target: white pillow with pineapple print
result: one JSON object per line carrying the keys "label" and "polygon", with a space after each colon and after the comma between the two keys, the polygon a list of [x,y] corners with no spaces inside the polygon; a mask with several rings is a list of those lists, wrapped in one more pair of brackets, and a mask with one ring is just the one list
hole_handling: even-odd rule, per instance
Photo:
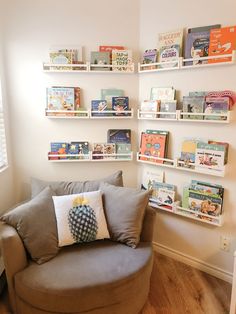
{"label": "white pillow with pineapple print", "polygon": [[58,196],[53,196],[54,205],[57,224],[58,238],[58,243],[59,247],[70,245],[76,243],[89,242],[100,239],[110,238],[104,213],[102,199],[101,191],[96,191],[92,192],[88,192],[77,194]]}

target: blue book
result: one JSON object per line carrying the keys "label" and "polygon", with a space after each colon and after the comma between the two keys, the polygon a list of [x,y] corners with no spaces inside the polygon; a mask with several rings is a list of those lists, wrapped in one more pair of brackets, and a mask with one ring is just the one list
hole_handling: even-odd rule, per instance
{"label": "blue book", "polygon": [[[104,112],[107,110],[108,110],[107,107],[107,101],[105,100],[92,100],[91,103],[92,116],[106,116],[110,114]],[[100,111],[98,112],[92,112],[94,111]]]}
{"label": "blue book", "polygon": [[[63,155],[68,154],[68,143],[62,142],[53,142],[50,144],[51,148],[51,153],[53,153],[59,155]],[[59,158],[61,159],[65,159],[68,157],[64,156],[62,157]]]}
{"label": "blue book", "polygon": [[130,144],[131,142],[131,130],[129,129],[109,129],[107,135],[107,142],[110,143],[126,143]]}
{"label": "blue book", "polygon": [[128,113],[120,112],[121,111],[129,110],[129,97],[125,96],[120,96],[122,97],[112,97],[112,110],[116,111],[115,112],[114,115],[118,116],[123,115],[128,115]]}

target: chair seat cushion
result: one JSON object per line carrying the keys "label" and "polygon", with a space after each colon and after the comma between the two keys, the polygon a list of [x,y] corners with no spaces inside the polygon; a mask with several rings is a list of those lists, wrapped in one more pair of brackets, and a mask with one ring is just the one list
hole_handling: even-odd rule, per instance
{"label": "chair seat cushion", "polygon": [[24,301],[32,306],[42,310],[60,313],[81,313],[99,308],[107,307],[134,299],[134,296],[139,296],[145,285],[145,294],[147,289],[145,282],[149,282],[152,265],[152,248],[150,243],[146,242],[141,242],[135,250],[125,245],[107,240],[103,240],[63,248],[56,257],[46,263],[39,265],[34,262],[24,270],[16,274],[15,281],[16,294]]}

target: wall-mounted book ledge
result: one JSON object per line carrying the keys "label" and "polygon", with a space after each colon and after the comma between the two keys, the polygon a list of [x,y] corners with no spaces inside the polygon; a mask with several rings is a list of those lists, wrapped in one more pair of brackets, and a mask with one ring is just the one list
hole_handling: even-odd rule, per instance
{"label": "wall-mounted book ledge", "polygon": [[202,165],[197,165],[194,163],[186,163],[178,159],[174,159],[162,158],[152,156],[144,155],[137,153],[137,161],[140,162],[160,167],[165,167],[175,169],[182,171],[186,171],[196,173],[202,173],[202,174],[215,176],[224,177],[225,173],[225,166],[219,169],[216,169],[213,167]]}
{"label": "wall-mounted book ledge", "polygon": [[114,65],[108,64],[104,65],[96,64],[91,64],[90,62],[86,62],[86,63],[61,64],[49,63],[43,63],[43,71],[46,72],[74,72],[72,73],[81,72],[86,73],[90,72],[95,73],[101,73],[106,74],[110,73],[115,74],[127,74],[134,73],[134,63],[132,63],[128,65]]}
{"label": "wall-mounted book ledge", "polygon": [[57,162],[61,163],[66,162],[113,162],[128,161],[132,161],[133,159],[133,154],[132,152],[128,153],[112,154],[92,154],[92,152],[89,152],[89,154],[57,154],[49,153],[48,156],[48,161],[51,162]]}
{"label": "wall-mounted book ledge", "polygon": [[222,226],[223,222],[223,217],[222,215],[214,216],[210,215],[200,212],[192,210],[188,208],[184,208],[178,205],[181,203],[178,201],[170,205],[162,204],[151,198],[150,200],[149,198],[149,205],[155,208],[177,215],[182,216],[205,223],[210,224],[216,226]]}
{"label": "wall-mounted book ledge", "polygon": [[101,111],[85,110],[50,110],[46,109],[45,112],[46,117],[50,118],[61,119],[130,119],[134,117],[134,111],[133,109],[127,110],[120,110],[119,112],[112,110]]}
{"label": "wall-mounted book ledge", "polygon": [[198,68],[211,67],[223,65],[229,65],[236,64],[236,52],[235,50],[230,54],[220,55],[216,56],[200,57],[185,59],[181,57],[167,62],[161,62],[144,64],[138,63],[138,73],[157,72],[175,70],[182,70],[191,68]]}
{"label": "wall-mounted book ledge", "polygon": [[230,111],[229,111],[225,113],[194,113],[182,112],[181,110],[177,110],[174,112],[166,112],[142,111],[138,109],[138,119],[143,120],[170,121],[185,122],[214,123],[218,123],[222,124],[231,122],[230,115]]}

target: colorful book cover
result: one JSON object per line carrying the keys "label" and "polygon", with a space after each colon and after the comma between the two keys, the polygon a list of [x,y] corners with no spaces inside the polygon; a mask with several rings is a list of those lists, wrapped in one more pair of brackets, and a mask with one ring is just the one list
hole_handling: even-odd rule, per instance
{"label": "colorful book cover", "polygon": [[[161,101],[160,108],[160,112],[163,112],[176,113],[176,111],[177,101],[175,100],[171,100],[173,101]],[[176,114],[170,115],[172,114],[159,114],[160,118],[170,119],[174,119],[176,118]]]}
{"label": "colorful book cover", "polygon": [[74,110],[75,97],[74,92],[74,88],[68,87],[52,87],[46,89],[47,99],[47,109],[52,110]]}
{"label": "colorful book cover", "polygon": [[120,96],[122,97],[112,97],[112,110],[116,111],[115,112],[114,115],[118,116],[123,115],[127,115],[127,113],[121,112],[119,111],[124,111],[129,110],[129,97],[125,96]]}
{"label": "colorful book cover", "polygon": [[[185,49],[184,56],[185,59],[204,57],[208,57],[210,38],[210,30],[205,30],[207,31],[197,32],[191,32],[187,34],[186,39]],[[188,61],[183,64],[187,65],[193,65],[204,64],[208,63],[208,60],[195,60],[191,61]]]}
{"label": "colorful book cover", "polygon": [[[105,112],[107,109],[107,101],[105,100],[92,100],[91,103],[91,110],[92,116],[105,116],[109,115]],[[94,111],[100,111],[98,112],[92,112]]]}
{"label": "colorful book cover", "polygon": [[207,168],[220,171],[224,168],[225,152],[225,147],[221,145],[210,144],[206,143],[199,142],[197,145],[196,152],[195,169],[199,169],[202,170],[203,168]]}
{"label": "colorful book cover", "polygon": [[131,144],[127,143],[120,143],[116,142],[116,154],[117,154],[119,155],[115,157],[118,159],[130,159],[131,149]]}
{"label": "colorful book cover", "polygon": [[148,134],[157,134],[161,135],[166,136],[165,147],[164,157],[166,158],[167,156],[168,151],[169,135],[169,131],[162,130],[158,130],[154,129],[156,130],[151,129],[147,129],[146,132]]}
{"label": "colorful book cover", "polygon": [[78,159],[78,156],[73,156],[74,155],[78,155],[79,153],[79,147],[78,143],[69,143],[68,146],[68,154],[72,156],[69,156],[68,159]]}
{"label": "colorful book cover", "polygon": [[157,201],[161,204],[159,205],[167,205],[167,207],[171,208],[171,206],[174,202],[175,198],[175,191],[164,188],[160,188],[158,191]]}
{"label": "colorful book cover", "polygon": [[115,72],[132,72],[133,68],[132,67],[132,51],[130,50],[112,50],[112,65],[115,66],[111,69]]}
{"label": "colorful book cover", "polygon": [[190,163],[195,163],[196,151],[198,140],[196,139],[186,139],[188,140],[184,140],[182,144],[180,160],[185,162],[183,166],[187,167],[191,167]]}
{"label": "colorful book cover", "polygon": [[151,90],[150,96],[150,100],[158,100],[165,101],[174,100],[175,98],[175,89],[172,87],[152,87]]}
{"label": "colorful book cover", "polygon": [[[149,64],[156,63],[157,61],[157,56],[158,54],[157,49],[148,49],[144,51],[143,55],[142,64]],[[154,65],[149,65],[151,66],[145,67],[145,70],[155,69],[158,68]]]}
{"label": "colorful book cover", "polygon": [[[213,113],[218,114],[227,114],[229,110],[229,98],[227,97],[217,97],[219,98],[211,97],[206,97],[204,114],[205,113],[209,114]],[[205,118],[205,120],[227,120],[227,116],[221,116],[207,115],[203,118]]]}
{"label": "colorful book cover", "polygon": [[160,66],[161,68],[168,67],[176,67],[178,64],[178,62],[169,63],[165,66],[165,62],[172,61],[177,59],[182,56],[183,35],[183,29],[179,29],[177,30],[176,30],[164,33],[160,33],[158,36],[158,48],[159,52],[158,61],[162,63]]}
{"label": "colorful book cover", "polygon": [[[68,154],[68,143],[64,142],[51,142],[50,145],[51,149],[50,150],[52,154],[63,155]],[[67,157],[65,156],[61,156],[63,157],[59,157],[59,159],[67,159]]]}
{"label": "colorful book cover", "polygon": [[197,33],[206,31],[210,31],[212,29],[220,28],[221,26],[221,24],[213,24],[215,25],[199,26],[201,27],[190,28],[188,29],[188,33]]}
{"label": "colorful book cover", "polygon": [[[158,116],[157,111],[158,113],[160,109],[160,105],[161,101],[159,100],[145,100],[141,102],[141,104],[140,109],[142,113],[141,112],[140,117],[145,118],[157,118]],[[144,113],[147,112],[149,113]]]}
{"label": "colorful book cover", "polygon": [[[79,87],[75,87],[69,86],[69,88],[73,88],[74,90],[74,110],[79,110],[81,107],[80,97],[81,93],[81,88]],[[51,86],[54,88],[65,88],[62,86]]]}
{"label": "colorful book cover", "polygon": [[118,89],[114,89],[110,88],[112,89],[101,89],[101,99],[102,99],[107,101],[107,110],[112,110],[112,97],[119,97],[124,96],[124,90]]}
{"label": "colorful book cover", "polygon": [[221,142],[210,140],[209,139],[208,144],[221,145],[225,147],[225,157],[224,164],[227,164],[228,160],[228,159],[229,143],[223,142]]}
{"label": "colorful book cover", "polygon": [[102,159],[104,158],[103,154],[104,156],[104,143],[93,143],[92,148],[92,159]]}
{"label": "colorful book cover", "polygon": [[111,156],[115,154],[116,154],[116,144],[114,143],[104,143],[104,159],[116,159],[116,156]]}
{"label": "colorful book cover", "polygon": [[[154,185],[156,182],[163,183],[164,176],[164,172],[161,170],[149,171],[151,170],[146,170],[144,171],[143,172],[142,179],[141,188],[145,190],[150,190],[154,191]],[[152,196],[153,198],[156,196],[152,194],[151,198]]]}
{"label": "colorful book cover", "polygon": [[131,144],[131,129],[108,129],[107,134],[107,142],[110,143],[124,143]]}
{"label": "colorful book cover", "polygon": [[195,190],[203,194],[206,194],[211,195],[216,197],[220,197],[223,201],[224,189],[221,185],[204,182],[196,180],[191,180],[190,189],[191,190]]}
{"label": "colorful book cover", "polygon": [[[61,51],[52,51],[49,53],[50,59],[50,63],[55,64],[72,64],[73,62],[73,58],[74,54],[73,52]],[[51,67],[52,70],[71,70],[71,67],[64,67],[57,66],[59,67]]]}
{"label": "colorful book cover", "polygon": [[[110,63],[110,53],[108,52],[102,52],[92,51],[91,54],[91,64],[94,65],[109,65]],[[110,71],[111,69],[112,68],[106,67],[98,67],[92,66],[91,69],[93,71]]]}
{"label": "colorful book cover", "polygon": [[71,142],[71,145],[77,145],[78,147],[78,155],[81,155],[77,157],[79,158],[77,159],[89,159],[89,143],[86,141],[79,141],[77,142]]}
{"label": "colorful book cover", "polygon": [[155,159],[149,157],[151,157],[165,158],[166,135],[154,134],[142,133],[141,135],[140,154],[148,156],[149,158],[143,157],[141,155],[140,160],[143,160],[162,164],[165,162],[162,160]]}
{"label": "colorful book cover", "polygon": [[[204,111],[205,101],[205,97],[203,96],[183,96],[183,113],[187,112],[192,113],[203,113]],[[204,116],[200,115],[183,115],[183,119],[189,119],[202,120]]]}
{"label": "colorful book cover", "polygon": [[99,46],[99,51],[102,52],[109,52],[110,58],[110,64],[112,64],[112,50],[122,50],[126,49],[122,46],[117,46],[101,45],[103,46]]}
{"label": "colorful book cover", "polygon": [[[210,32],[209,56],[213,57],[227,54],[231,54],[233,50],[236,50],[236,26],[231,26],[229,27],[225,27],[217,29],[212,29]],[[224,57],[226,58],[214,59],[210,59],[209,62],[210,63],[228,62],[232,60],[232,57]]]}

